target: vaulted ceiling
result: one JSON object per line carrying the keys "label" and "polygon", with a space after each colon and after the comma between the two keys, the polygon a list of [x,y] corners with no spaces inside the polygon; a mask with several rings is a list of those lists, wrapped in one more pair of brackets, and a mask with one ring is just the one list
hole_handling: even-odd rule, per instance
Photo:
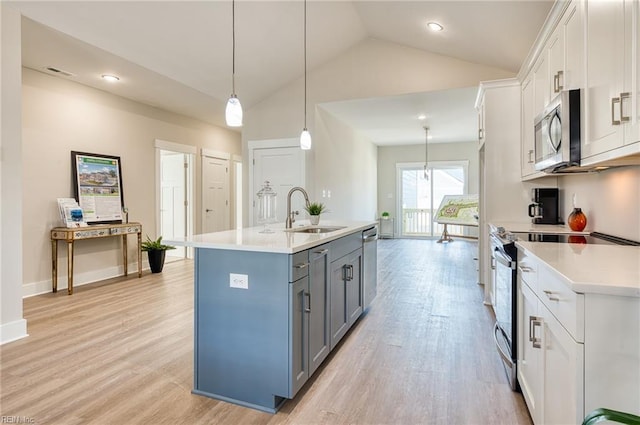
{"label": "vaulted ceiling", "polygon": [[[194,117],[213,124],[224,126],[223,110],[231,91],[232,25],[230,1],[64,1],[11,1],[27,19],[23,19],[23,65],[44,72],[49,66],[74,74],[69,79],[164,109]],[[308,63],[311,70],[368,38],[374,38],[517,73],[553,3],[549,0],[445,1],[354,1],[308,0]],[[249,108],[303,75],[303,5],[302,1],[238,0],[236,4],[236,91],[245,108]],[[362,116],[354,116],[364,106],[349,102],[353,107],[333,105],[364,132],[370,123]],[[118,84],[108,84],[99,77],[106,73],[116,73],[121,79]],[[437,33],[427,31],[425,25],[435,20],[444,26],[444,30]],[[370,108],[376,108],[370,99],[366,101]],[[385,100],[397,103],[403,99]]]}

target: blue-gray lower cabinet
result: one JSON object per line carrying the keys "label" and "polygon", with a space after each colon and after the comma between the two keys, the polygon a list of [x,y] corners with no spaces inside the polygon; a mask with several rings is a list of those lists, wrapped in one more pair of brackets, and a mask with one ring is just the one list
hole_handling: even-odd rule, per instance
{"label": "blue-gray lower cabinet", "polygon": [[328,258],[329,244],[308,250],[308,261],[309,273],[307,277],[298,280],[290,284],[290,301],[292,316],[291,327],[292,381],[292,396],[294,396],[307,380],[312,375],[329,353],[330,349],[329,314],[329,263]]}
{"label": "blue-gray lower cabinet", "polygon": [[362,313],[363,309],[362,260],[362,249],[360,248],[338,259],[331,262],[330,319],[331,345],[331,349],[334,348]]}

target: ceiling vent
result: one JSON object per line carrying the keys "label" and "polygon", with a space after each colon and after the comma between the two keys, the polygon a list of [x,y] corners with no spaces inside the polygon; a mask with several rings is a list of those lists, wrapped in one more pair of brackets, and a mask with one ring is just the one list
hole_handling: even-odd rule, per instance
{"label": "ceiling vent", "polygon": [[64,70],[63,70],[53,67],[46,67],[45,70],[49,72],[57,75],[61,75],[67,77],[72,77],[76,75],[72,73]]}

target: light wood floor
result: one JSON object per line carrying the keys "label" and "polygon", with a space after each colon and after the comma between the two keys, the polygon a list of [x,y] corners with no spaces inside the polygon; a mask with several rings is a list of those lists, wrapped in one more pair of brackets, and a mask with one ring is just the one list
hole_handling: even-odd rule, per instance
{"label": "light wood floor", "polygon": [[167,264],[162,274],[117,279],[78,287],[72,297],[62,292],[24,299],[24,312],[30,337],[0,347],[0,414],[31,418],[35,424],[465,424],[531,424],[521,395],[510,390],[492,340],[493,314],[482,303],[482,288],[476,284],[475,242],[459,240],[447,245],[423,240],[382,240],[379,244],[379,294],[368,312],[363,316],[293,401],[288,401],[276,416],[191,394],[193,366],[193,262],[183,261]]}

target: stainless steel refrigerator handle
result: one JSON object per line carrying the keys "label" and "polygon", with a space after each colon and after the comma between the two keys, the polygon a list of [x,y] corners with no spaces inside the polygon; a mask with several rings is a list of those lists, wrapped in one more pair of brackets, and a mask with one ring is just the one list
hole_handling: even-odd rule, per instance
{"label": "stainless steel refrigerator handle", "polygon": [[496,322],[494,326],[494,340],[499,353],[504,362],[508,364],[510,368],[512,368],[514,364],[511,358],[505,354],[502,348],[498,342],[497,332],[501,330],[500,329],[497,322]]}

